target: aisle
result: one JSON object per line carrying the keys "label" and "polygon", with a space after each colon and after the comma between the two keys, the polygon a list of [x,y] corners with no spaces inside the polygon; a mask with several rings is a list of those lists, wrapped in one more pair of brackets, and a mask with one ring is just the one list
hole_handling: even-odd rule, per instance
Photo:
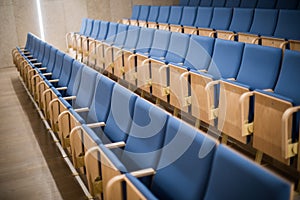
{"label": "aisle", "polygon": [[0,159],[0,199],[19,199],[23,198],[28,199],[54,199],[56,200],[63,199],[67,200],[85,199],[83,192],[72,175],[56,147],[52,139],[46,130],[18,77],[18,73],[15,67],[8,67],[4,68],[0,68]]}

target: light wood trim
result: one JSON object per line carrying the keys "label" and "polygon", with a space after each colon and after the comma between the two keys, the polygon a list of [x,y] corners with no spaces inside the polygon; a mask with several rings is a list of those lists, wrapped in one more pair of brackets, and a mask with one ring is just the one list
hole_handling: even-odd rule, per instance
{"label": "light wood trim", "polygon": [[241,95],[239,100],[239,104],[241,111],[241,120],[242,132],[242,136],[246,136],[252,134],[253,132],[253,126],[252,124],[249,126],[248,116],[247,115],[248,111],[246,111],[247,107],[246,102],[249,102],[249,98],[254,95],[254,92],[246,92]]}
{"label": "light wood trim", "polygon": [[126,145],[124,141],[119,141],[121,142],[110,143],[105,145],[105,147],[108,147],[106,148],[111,149],[123,147]]}

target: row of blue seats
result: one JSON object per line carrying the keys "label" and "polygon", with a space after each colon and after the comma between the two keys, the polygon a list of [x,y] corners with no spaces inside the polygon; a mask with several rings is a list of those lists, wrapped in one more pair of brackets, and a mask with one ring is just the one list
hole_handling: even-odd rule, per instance
{"label": "row of blue seats", "polygon": [[262,8],[275,9],[273,8],[282,9],[300,9],[300,1],[298,0],[246,0],[180,0],[180,1],[179,5],[184,6],[202,6],[223,7],[232,7],[253,8]]}
{"label": "row of blue seats", "polygon": [[[120,31],[113,40],[108,43],[103,40],[96,50],[102,52],[101,58],[92,62],[95,56],[91,56],[90,63],[103,64],[102,60],[105,60],[103,69],[128,82],[154,96],[160,101],[165,101],[180,111],[188,112],[193,116],[202,121],[218,128],[218,130],[244,143],[253,142],[253,147],[287,164],[290,164],[290,157],[300,156],[296,147],[299,136],[299,113],[300,97],[295,87],[300,84],[299,73],[300,52],[286,50],[283,55],[280,49],[217,39],[193,35],[189,35],[173,32],[143,28],[121,24],[110,23],[109,28],[117,26]],[[293,117],[294,123],[283,133],[281,118],[288,107],[293,107],[298,114]],[[278,120],[277,127],[273,125],[275,119],[270,117],[268,112],[263,110],[272,110],[274,106],[279,110],[279,104],[270,96],[277,96],[276,101],[290,99],[287,108],[272,114]],[[266,92],[262,89],[272,90],[265,99],[259,100],[258,96],[265,96]],[[268,100],[273,102],[267,105],[262,104]],[[292,153],[288,153],[290,148],[296,148]],[[236,81],[226,81],[231,78]],[[255,93],[255,104],[253,99]]]}
{"label": "row of blue seats", "polygon": [[[245,8],[227,8],[172,6],[141,6],[137,5],[133,7],[131,18],[121,20],[126,24],[145,26],[151,28],[167,29],[173,31],[196,34],[207,36],[217,37],[223,39],[227,39],[251,43],[260,43],[260,39],[263,45],[279,47],[286,44],[285,40],[292,40],[291,49],[300,49],[300,30],[297,22],[300,20],[300,10],[294,10],[261,9]],[[83,22],[82,26],[85,26],[85,22]],[[92,26],[87,24],[86,24],[86,26]]]}
{"label": "row of blue seats", "polygon": [[[176,118],[113,81],[58,50],[35,36],[29,33],[25,49],[17,48],[13,51],[14,60],[24,81],[28,82],[29,70],[26,77],[23,68],[29,65],[35,73],[31,80],[36,76],[40,77],[41,82],[31,82],[32,87],[42,84],[48,87],[42,95],[52,94],[48,107],[51,117],[57,111],[58,128],[57,132],[64,147],[70,147],[69,151],[72,157],[74,165],[78,168],[85,166],[90,192],[95,196],[106,199],[122,199],[125,194],[130,199],[138,199],[141,195],[150,199],[208,199],[225,197],[231,199],[235,198],[252,199],[290,199],[293,193],[291,184],[250,161],[227,147],[221,145],[214,139]],[[117,182],[123,178],[128,184],[123,188]],[[68,135],[60,135],[62,130],[69,130]],[[246,185],[241,185],[240,180],[247,180]],[[131,187],[135,187],[136,194],[132,193]],[[55,130],[55,123],[51,122],[51,127]],[[57,103],[57,109],[53,104]],[[149,177],[140,178],[145,175]],[[135,176],[140,177],[139,181]],[[153,174],[153,178],[148,176]],[[102,189],[103,193],[98,193]],[[72,92],[68,93],[69,88]]]}

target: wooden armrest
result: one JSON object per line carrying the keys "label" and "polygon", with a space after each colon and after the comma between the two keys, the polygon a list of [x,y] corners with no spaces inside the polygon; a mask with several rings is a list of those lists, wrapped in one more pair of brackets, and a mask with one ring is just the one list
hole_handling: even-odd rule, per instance
{"label": "wooden armrest", "polygon": [[120,141],[122,142],[118,142],[107,144],[104,146],[107,147],[109,149],[119,148],[120,147],[124,147],[126,145],[124,141]]}
{"label": "wooden armrest", "polygon": [[163,65],[159,68],[159,72],[160,74],[162,70],[168,68],[170,66],[168,65]]}
{"label": "wooden armrest", "polygon": [[73,110],[75,111],[78,112],[88,112],[89,110],[89,108],[87,107],[83,108],[79,108]]}
{"label": "wooden armrest", "polygon": [[34,63],[33,65],[35,66],[42,65],[42,63],[38,62],[40,63]]}
{"label": "wooden armrest", "polygon": [[[246,92],[241,95],[239,100],[239,104],[241,111],[241,116],[242,132],[242,136],[246,136],[252,134],[253,132],[253,122],[251,123],[249,123],[248,118],[248,116],[245,116],[245,104],[246,100],[250,98],[250,96],[253,96],[254,94],[254,92]],[[249,107],[246,107],[246,109],[249,109]]]}
{"label": "wooden armrest", "polygon": [[93,128],[102,127],[106,125],[105,122],[98,122],[94,123],[88,124],[86,125],[90,128]]}
{"label": "wooden armrest", "polygon": [[57,91],[63,90],[67,90],[69,88],[65,87],[60,87],[55,89],[59,90]]}
{"label": "wooden armrest", "polygon": [[127,60],[128,60],[129,63],[131,59],[137,56],[137,54],[133,54],[129,56]]}
{"label": "wooden armrest", "polygon": [[138,178],[141,177],[152,175],[153,175],[157,172],[152,168],[148,168],[144,169],[132,172],[130,174]]}
{"label": "wooden armrest", "polygon": [[44,73],[41,75],[48,76],[52,75],[52,73],[50,72],[48,73]]}
{"label": "wooden armrest", "polygon": [[70,96],[66,97],[63,97],[64,100],[71,100],[76,99],[76,96]]}
{"label": "wooden armrest", "polygon": [[54,83],[59,82],[59,79],[52,79],[54,80],[49,80],[50,83]]}
{"label": "wooden armrest", "polygon": [[209,92],[210,88],[214,86],[215,85],[219,84],[220,82],[220,80],[214,80],[216,81],[212,81],[208,83],[207,84],[205,87],[205,91],[208,92]]}

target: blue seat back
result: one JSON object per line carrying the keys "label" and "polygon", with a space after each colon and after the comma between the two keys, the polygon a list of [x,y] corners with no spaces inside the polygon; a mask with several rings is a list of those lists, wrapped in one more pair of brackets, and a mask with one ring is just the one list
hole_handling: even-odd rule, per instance
{"label": "blue seat back", "polygon": [[62,52],[58,50],[56,54],[55,63],[52,73],[51,79],[59,79],[61,71],[63,64],[63,62],[65,54]]}
{"label": "blue seat back", "polygon": [[156,32],[155,30],[153,41],[150,52],[149,51],[150,56],[156,58],[165,57],[169,44],[169,43],[171,32],[168,31],[158,30]]}
{"label": "blue seat back", "polygon": [[52,72],[55,65],[56,55],[56,54],[58,50],[54,47],[52,45],[51,51],[50,49],[50,54],[49,61],[46,67],[47,67],[46,71],[48,72]]}
{"label": "blue seat back", "polygon": [[170,16],[169,14],[168,24],[177,24],[177,26],[180,22],[183,8],[182,6],[172,6],[170,10]]}
{"label": "blue seat back", "polygon": [[180,6],[185,6],[189,5],[190,0],[180,0],[179,3]]}
{"label": "blue seat back", "polygon": [[291,191],[291,185],[286,181],[272,173],[241,155],[235,152],[224,145],[219,145],[216,151],[214,158],[209,181],[204,200],[217,199],[241,199],[250,200],[255,199],[259,200],[272,199],[276,200],[285,199],[290,199]]}
{"label": "blue seat back", "polygon": [[226,7],[236,8],[240,6],[240,1],[242,0],[226,0],[225,8]]}
{"label": "blue seat back", "polygon": [[210,171],[216,147],[216,142],[196,129],[173,117],[169,117],[166,131],[166,135],[161,155],[157,169],[152,182],[151,190],[158,199],[203,199],[208,181],[209,179]]}
{"label": "blue seat back", "polygon": [[84,36],[89,37],[90,37],[93,29],[94,20],[92,19],[87,19],[87,23],[86,28],[84,34]]}
{"label": "blue seat back", "polygon": [[101,25],[101,21],[99,20],[94,20],[93,28],[91,33],[90,37],[95,39],[97,36],[99,32]]}
{"label": "blue seat back", "polygon": [[281,61],[282,53],[281,49],[272,47],[262,46],[251,44],[245,44],[245,46],[242,61],[238,75],[236,81],[243,84],[248,85],[252,89],[273,89],[275,85],[278,75],[280,67]]}
{"label": "blue seat back", "polygon": [[256,8],[257,0],[241,0],[240,7],[243,8]]}
{"label": "blue seat back", "polygon": [[79,86],[81,78],[82,71],[84,64],[83,64],[76,60],[75,59],[72,66],[72,70],[70,79],[67,87],[66,96],[72,96],[72,95],[76,96]]}
{"label": "blue seat back", "polygon": [[212,5],[210,6],[215,7],[224,7],[225,5],[225,1],[227,0],[213,0],[212,3]]}
{"label": "blue seat back", "polygon": [[115,84],[112,92],[111,101],[110,111],[106,122],[106,126],[104,127],[104,131],[105,135],[102,135],[101,138],[104,143],[111,142],[115,142],[124,141],[126,140],[132,123],[134,107],[137,96],[133,93],[119,84]]}
{"label": "blue seat back", "polygon": [[137,20],[138,19],[140,14],[140,10],[141,6],[139,5],[134,5],[132,9],[132,14],[130,19]]}
{"label": "blue seat back", "polygon": [[29,31],[27,34],[27,37],[25,47],[26,50],[29,51],[31,47],[30,47],[32,43],[32,35]]}
{"label": "blue seat back", "polygon": [[248,8],[234,8],[233,10],[233,14],[229,30],[236,32],[249,32],[252,22],[253,19],[254,9]]}
{"label": "blue seat back", "polygon": [[118,29],[116,37],[114,41],[114,46],[121,46],[119,47],[123,46],[127,35],[127,32],[129,25],[123,24],[119,24],[118,27]]}
{"label": "blue seat back", "polygon": [[196,70],[207,69],[208,66],[210,62],[212,53],[213,51],[214,42],[215,40],[213,38],[200,36],[194,35],[190,36],[190,41],[186,57],[184,63],[185,68]]}
{"label": "blue seat back", "polygon": [[96,78],[98,73],[90,67],[84,66],[82,70],[81,79],[76,97],[75,101],[72,102],[73,105],[72,105],[74,109],[78,108],[82,108],[89,107],[91,104],[94,93]]}
{"label": "blue seat back", "polygon": [[209,27],[210,24],[212,19],[213,13],[213,8],[211,7],[198,7],[196,18],[194,25],[196,27],[200,27],[205,28]]}
{"label": "blue seat back", "polygon": [[198,4],[202,7],[204,6],[208,7],[212,5],[212,0],[201,0],[200,4]]}
{"label": "blue seat back", "polygon": [[167,123],[168,115],[165,111],[161,109],[149,102],[142,98],[137,98],[134,109],[133,119],[132,123],[126,143],[126,145],[122,154],[121,159],[123,163],[128,171],[135,171],[140,169],[151,168],[156,168],[165,136],[165,128]]}
{"label": "blue seat back", "polygon": [[149,12],[150,8],[150,6],[146,5],[142,5],[140,9],[140,13],[138,19],[138,20],[147,21],[148,19]]}
{"label": "blue seat back", "polygon": [[276,26],[278,13],[278,10],[272,9],[255,9],[254,14],[253,21],[250,29],[250,33],[267,36],[272,36],[274,32]]}
{"label": "blue seat back", "polygon": [[165,59],[166,62],[168,63],[172,63],[176,64],[179,63],[183,63],[186,55],[190,39],[190,37],[189,35],[176,32],[172,32],[168,49]]}
{"label": "blue seat back", "polygon": [[159,14],[160,6],[151,6],[150,9],[148,19],[147,21],[150,22],[156,22]]}
{"label": "blue seat back", "polygon": [[232,14],[232,8],[223,8],[215,7],[214,10],[212,20],[210,25],[210,29],[211,28],[219,30],[228,30],[229,27],[231,22]]}
{"label": "blue seat back", "polygon": [[170,8],[172,7],[168,6],[161,6],[160,8],[158,17],[157,22],[160,23],[167,23],[169,18],[170,12]]}
{"label": "blue seat back", "polygon": [[40,45],[42,41],[40,39],[36,38],[34,40],[34,47],[32,53],[33,57],[36,58],[38,57],[40,48]]}
{"label": "blue seat back", "polygon": [[296,105],[300,105],[300,95],[299,91],[300,79],[300,52],[296,51],[289,50],[285,50],[281,69],[278,80],[275,87],[274,92],[281,95],[289,98],[292,99],[294,104]]}
{"label": "blue seat back", "polygon": [[97,36],[96,37],[97,40],[104,41],[102,40],[106,39],[107,34],[109,26],[109,22],[105,21],[101,21],[101,24],[100,29]]}
{"label": "blue seat back", "polygon": [[87,25],[87,21],[88,19],[87,18],[83,18],[82,21],[80,31],[79,30],[80,35],[84,35],[85,33],[85,32]]}
{"label": "blue seat back", "polygon": [[71,75],[72,70],[72,66],[74,59],[68,55],[66,53],[63,60],[63,62],[61,72],[59,78],[58,86],[62,86],[64,87],[68,85]]}
{"label": "blue seat back", "polygon": [[[193,7],[198,6],[199,6],[199,4],[201,0],[191,0],[188,2],[188,6],[195,6]],[[186,6],[187,6],[187,5],[186,4]]]}
{"label": "blue seat back", "polygon": [[135,26],[129,26],[127,33],[127,35],[124,45],[124,49],[131,50],[131,51],[136,48],[137,42],[139,38],[140,28],[141,27]]}
{"label": "blue seat back", "polygon": [[244,47],[244,43],[236,42],[231,41],[227,40],[216,39],[215,42],[214,50],[211,63],[207,71],[210,74],[216,79],[225,78],[225,79],[230,78],[236,78],[241,63]]}
{"label": "blue seat back", "polygon": [[277,0],[276,8],[279,9],[297,9],[297,8],[299,1],[300,0],[288,0],[290,1],[282,0]]}
{"label": "blue seat back", "polygon": [[140,30],[140,34],[136,47],[136,52],[143,53],[148,53],[150,51],[152,44],[154,36],[155,30],[156,29],[143,28],[143,26]]}
{"label": "blue seat back", "polygon": [[283,38],[287,39],[300,40],[300,27],[299,23],[300,19],[300,10],[285,10],[283,9],[279,11],[279,14],[276,28],[274,34],[275,37]]}
{"label": "blue seat back", "polygon": [[51,45],[50,46],[47,42],[45,45],[45,47],[44,56],[42,61],[42,65],[43,67],[47,66],[50,58],[51,48],[52,48]]}
{"label": "blue seat back", "polygon": [[197,7],[184,7],[183,9],[182,16],[180,24],[184,26],[193,26],[194,22],[196,17]]}
{"label": "blue seat back", "polygon": [[118,24],[113,22],[112,21],[109,25],[108,32],[106,37],[105,42],[109,43],[113,43],[117,34],[118,26]]}
{"label": "blue seat back", "polygon": [[275,0],[258,0],[256,7],[257,8],[262,8],[271,9],[275,8],[276,2]]}
{"label": "blue seat back", "polygon": [[86,122],[89,123],[102,122],[106,122],[108,114],[109,114],[110,108],[111,97],[113,89],[115,82],[108,78],[103,75],[97,76],[98,80],[95,90],[90,109],[87,116]]}
{"label": "blue seat back", "polygon": [[40,43],[39,49],[39,53],[37,58],[38,62],[42,62],[45,56],[45,49],[46,43],[42,41]]}

